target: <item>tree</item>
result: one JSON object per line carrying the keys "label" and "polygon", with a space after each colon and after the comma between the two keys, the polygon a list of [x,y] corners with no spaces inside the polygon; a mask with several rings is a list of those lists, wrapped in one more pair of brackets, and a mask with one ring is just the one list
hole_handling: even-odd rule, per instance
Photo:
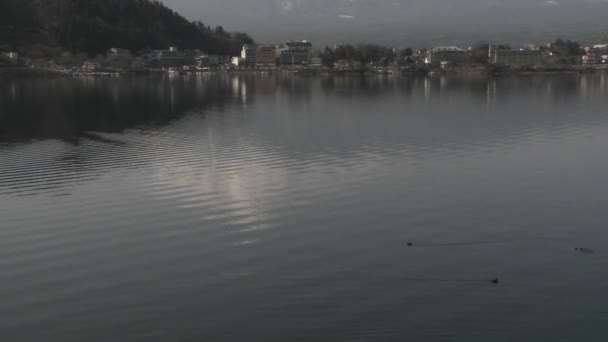
{"label": "tree", "polygon": [[321,51],[320,56],[322,60],[323,65],[327,67],[333,67],[336,62],[337,61],[335,51],[330,48],[327,45],[322,52]]}
{"label": "tree", "polygon": [[579,43],[569,40],[565,41],[558,37],[555,42],[551,44],[551,52],[557,57],[556,62],[560,64],[578,64],[579,57],[583,54],[583,50],[581,48]]}
{"label": "tree", "polygon": [[229,35],[224,29],[222,26],[217,26],[214,31],[217,36],[224,37],[229,37]]}
{"label": "tree", "polygon": [[485,42],[480,42],[478,43],[472,47],[471,52],[471,59],[473,63],[482,64],[484,65],[489,63],[489,52],[490,44],[489,44]]}
{"label": "tree", "polygon": [[402,59],[406,59],[404,58],[409,57],[413,56],[414,52],[412,48],[410,47],[404,49],[399,51],[399,58]]}
{"label": "tree", "polygon": [[254,39],[247,34],[242,32],[237,32],[232,35],[232,39],[242,44],[240,45],[247,44],[254,44]]}
{"label": "tree", "polygon": [[579,43],[574,41],[569,40],[565,41],[559,38],[551,45],[551,52],[556,55],[565,57],[574,56],[578,56],[582,54],[582,51]]}

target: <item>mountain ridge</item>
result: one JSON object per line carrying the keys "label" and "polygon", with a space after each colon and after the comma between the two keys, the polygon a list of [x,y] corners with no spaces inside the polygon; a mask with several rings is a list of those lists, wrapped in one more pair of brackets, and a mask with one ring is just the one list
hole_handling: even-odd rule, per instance
{"label": "mountain ridge", "polygon": [[200,22],[191,22],[159,1],[150,0],[2,0],[0,7],[0,45],[7,45],[14,48],[26,49],[36,45],[59,47],[72,52],[85,52],[91,55],[103,53],[111,47],[120,47],[136,51],[167,48],[172,45],[184,49],[201,49],[211,53],[236,53],[243,43],[251,42],[252,38],[243,33],[228,33],[220,26],[213,28]]}

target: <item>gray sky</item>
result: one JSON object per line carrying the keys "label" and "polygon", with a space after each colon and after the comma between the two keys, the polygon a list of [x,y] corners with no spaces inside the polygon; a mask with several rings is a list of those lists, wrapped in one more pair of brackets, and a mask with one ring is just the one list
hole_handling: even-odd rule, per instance
{"label": "gray sky", "polygon": [[250,32],[257,41],[267,43],[289,39],[308,39],[319,45],[341,42],[356,42],[367,41],[398,46],[454,43],[467,44],[481,39],[506,42],[542,41],[560,36],[592,42],[602,40],[608,36],[608,0],[162,0],[165,4],[191,19],[196,19],[212,25],[222,24],[227,30],[240,30]]}

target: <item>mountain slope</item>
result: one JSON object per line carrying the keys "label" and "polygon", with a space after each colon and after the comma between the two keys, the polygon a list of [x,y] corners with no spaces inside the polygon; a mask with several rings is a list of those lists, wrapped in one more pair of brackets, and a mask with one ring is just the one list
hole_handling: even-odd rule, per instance
{"label": "mountain slope", "polygon": [[251,39],[242,34],[232,35],[226,32],[220,27],[213,29],[200,23],[190,22],[158,1],[146,0],[2,0],[0,21],[4,24],[3,33],[0,37],[7,44],[17,45],[21,47],[38,43],[61,47],[71,51],[83,51],[92,55],[103,52],[112,47],[120,47],[135,50],[166,48],[170,46],[177,46],[183,49],[199,48],[212,53],[233,53],[239,49],[241,44]]}

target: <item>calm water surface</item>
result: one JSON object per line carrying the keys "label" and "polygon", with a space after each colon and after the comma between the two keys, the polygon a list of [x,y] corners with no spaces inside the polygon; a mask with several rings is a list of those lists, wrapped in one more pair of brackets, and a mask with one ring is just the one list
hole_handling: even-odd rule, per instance
{"label": "calm water surface", "polygon": [[[608,314],[608,157],[608,74],[480,78],[377,78],[270,75],[211,75],[106,79],[27,78],[0,80],[0,340],[5,341],[562,341],[606,341]],[[575,253],[576,246],[593,249],[595,254]],[[488,280],[500,277],[499,286]]]}

